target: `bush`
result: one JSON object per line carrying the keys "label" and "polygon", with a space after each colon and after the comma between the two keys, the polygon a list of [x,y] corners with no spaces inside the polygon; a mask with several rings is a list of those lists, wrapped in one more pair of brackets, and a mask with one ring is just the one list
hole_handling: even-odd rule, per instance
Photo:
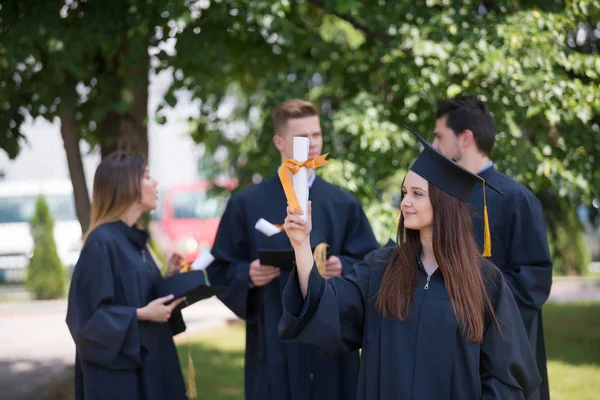
{"label": "bush", "polygon": [[66,284],[65,271],[58,255],[54,238],[54,222],[48,206],[44,198],[40,196],[37,200],[35,212],[30,222],[31,232],[34,243],[34,252],[29,264],[26,282],[27,288],[32,292],[36,299],[52,299],[61,298],[64,294]]}
{"label": "bush", "polygon": [[565,198],[559,198],[555,196],[542,195],[540,198],[544,207],[548,232],[548,237],[553,265],[553,273],[556,275],[585,275],[588,267],[591,261],[591,256],[590,251],[585,244],[584,237],[584,229],[578,218],[576,211],[571,205],[573,201]]}

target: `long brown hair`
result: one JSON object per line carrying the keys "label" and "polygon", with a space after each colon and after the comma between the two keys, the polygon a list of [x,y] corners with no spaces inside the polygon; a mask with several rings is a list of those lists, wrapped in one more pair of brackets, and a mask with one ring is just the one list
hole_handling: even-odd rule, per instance
{"label": "long brown hair", "polygon": [[[434,255],[444,279],[447,292],[455,315],[469,342],[482,342],[486,318],[486,312],[497,324],[497,320],[485,287],[480,268],[481,259],[472,232],[471,218],[466,205],[433,185],[429,184],[429,195],[434,215],[433,220],[433,235],[432,240]],[[397,236],[397,245],[392,256],[388,262],[377,297],[375,307],[383,317],[396,317],[403,321],[410,314],[410,306],[417,279],[417,258],[420,245],[420,233],[416,230],[406,229],[405,242],[403,238],[405,229],[403,217],[401,213]]]}
{"label": "long brown hair", "polygon": [[102,224],[119,220],[126,210],[136,201],[141,200],[141,185],[146,167],[146,162],[144,156],[117,152],[113,152],[105,157],[99,165],[95,173],[92,200],[91,218],[89,228],[85,238],[96,228]]}

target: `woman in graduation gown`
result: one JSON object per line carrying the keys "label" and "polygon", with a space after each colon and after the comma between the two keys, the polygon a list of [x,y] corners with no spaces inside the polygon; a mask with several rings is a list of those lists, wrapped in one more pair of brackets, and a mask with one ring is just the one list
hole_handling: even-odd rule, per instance
{"label": "woman in graduation gown", "polygon": [[[178,357],[172,336],[186,329],[180,313],[174,310],[184,298],[174,299],[170,296],[156,299],[153,292],[154,285],[163,278],[147,247],[148,234],[135,226],[143,213],[156,208],[157,182],[150,177],[143,157],[114,152],[101,162],[95,174],[90,229],[74,271],[70,288],[66,321],[76,346],[75,385],[75,399],[80,400],[187,399],[186,392]],[[168,275],[178,273],[180,256],[174,255],[169,259]]]}
{"label": "woman in graduation gown", "polygon": [[292,273],[284,292],[284,312],[278,334],[283,341],[307,343],[326,354],[337,354],[362,348],[361,363],[357,399],[433,399],[503,399],[525,399],[540,385],[540,376],[514,299],[498,269],[480,257],[472,235],[471,222],[465,201],[479,178],[431,148],[420,136],[413,132],[426,147],[406,175],[402,189],[401,215],[398,231],[398,245],[373,251],[344,278],[336,277],[326,280],[319,275],[310,252],[311,211],[309,206],[307,222],[288,212],[284,227],[296,253],[297,273]]}

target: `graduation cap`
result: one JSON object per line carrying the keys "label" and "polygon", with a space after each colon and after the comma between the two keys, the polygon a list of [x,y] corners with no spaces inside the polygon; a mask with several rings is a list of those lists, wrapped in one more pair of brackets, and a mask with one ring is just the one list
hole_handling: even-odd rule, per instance
{"label": "graduation cap", "polygon": [[485,190],[485,185],[503,196],[502,192],[487,182],[481,177],[464,168],[432,147],[426,140],[409,127],[404,127],[415,136],[424,147],[424,149],[410,168],[410,169],[436,187],[462,202],[466,203],[469,196],[476,184],[482,184],[484,196],[484,247],[483,256],[487,257],[491,256],[491,238],[489,227]]}
{"label": "graduation cap", "polygon": [[[258,257],[261,264],[266,265],[273,266],[281,269],[281,271],[292,271],[296,264],[294,249],[287,250],[275,249],[258,249]],[[315,258],[327,259],[331,256],[328,244],[322,243],[312,248],[313,256]],[[325,249],[324,256],[319,257],[319,253],[323,253]]]}
{"label": "graduation cap", "polygon": [[159,282],[156,287],[156,293],[159,298],[173,294],[174,299],[185,296],[188,300],[182,303],[179,307],[184,308],[196,302],[213,296],[219,293],[221,289],[211,286],[205,270],[195,270],[178,274],[164,279]]}

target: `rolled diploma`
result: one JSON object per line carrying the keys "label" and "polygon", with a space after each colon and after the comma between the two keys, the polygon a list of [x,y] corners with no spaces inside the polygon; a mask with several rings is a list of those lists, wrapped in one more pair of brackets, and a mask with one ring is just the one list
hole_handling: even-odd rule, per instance
{"label": "rolled diploma", "polygon": [[267,236],[270,237],[281,232],[281,230],[279,229],[271,223],[262,218],[261,218],[256,222],[255,227],[255,229]]}
{"label": "rolled diploma", "polygon": [[[308,170],[306,167],[302,167],[292,178],[293,187],[300,206],[304,214],[300,217],[305,221],[307,220],[308,210]],[[305,137],[293,137],[293,159],[299,162],[305,161],[308,159],[309,139]]]}
{"label": "rolled diploma", "polygon": [[196,260],[192,263],[191,267],[195,270],[203,270],[207,268],[214,260],[214,258],[210,252],[206,250],[201,252],[201,253]]}

